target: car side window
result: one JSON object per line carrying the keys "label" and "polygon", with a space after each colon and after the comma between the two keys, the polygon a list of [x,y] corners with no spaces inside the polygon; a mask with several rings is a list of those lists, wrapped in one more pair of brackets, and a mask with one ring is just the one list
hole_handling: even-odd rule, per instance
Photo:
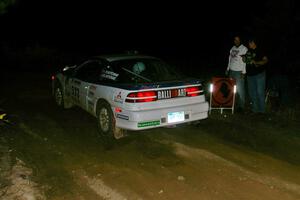
{"label": "car side window", "polygon": [[112,64],[115,69],[118,69],[118,72],[120,75],[117,80],[117,82],[122,83],[140,83],[151,82],[155,79],[156,73],[155,69],[156,70],[151,61],[153,60],[141,59],[130,59],[126,60],[114,61]]}
{"label": "car side window", "polygon": [[119,73],[114,70],[108,63],[106,66],[102,68],[99,78],[100,81],[104,83],[113,83],[117,82],[117,81],[119,78]]}
{"label": "car side window", "polygon": [[100,61],[89,61],[91,62],[84,63],[78,70],[75,75],[75,78],[77,78],[81,80],[86,82],[95,83],[99,81],[99,75],[101,72],[103,68],[103,66]]}

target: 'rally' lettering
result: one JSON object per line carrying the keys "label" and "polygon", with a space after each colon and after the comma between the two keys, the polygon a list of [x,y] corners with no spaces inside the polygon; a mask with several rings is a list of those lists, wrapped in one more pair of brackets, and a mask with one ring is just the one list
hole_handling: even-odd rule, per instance
{"label": "'rally' lettering", "polygon": [[167,99],[177,97],[182,97],[186,96],[186,91],[183,87],[182,89],[178,89],[168,90],[157,91],[157,98],[160,99]]}

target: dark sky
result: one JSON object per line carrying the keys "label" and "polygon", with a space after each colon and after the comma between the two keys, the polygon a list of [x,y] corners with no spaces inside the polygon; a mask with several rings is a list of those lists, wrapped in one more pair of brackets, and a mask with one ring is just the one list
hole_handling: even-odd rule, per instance
{"label": "dark sky", "polygon": [[185,0],[179,1],[129,1],[95,1],[31,0],[18,0],[18,3],[4,16],[0,18],[3,29],[0,31],[4,36],[5,40],[15,41],[19,44],[28,44],[37,42],[43,45],[65,49],[85,51],[115,51],[127,49],[136,49],[146,51],[159,51],[171,53],[200,54],[207,54],[217,50],[224,51],[222,48],[228,48],[231,43],[232,37],[235,32],[242,32],[245,25],[251,24],[253,17],[262,16],[268,11],[267,0],[237,1],[239,0],[225,1],[189,1]]}
{"label": "dark sky", "polygon": [[[148,48],[155,49],[160,47],[170,49],[197,48],[221,41],[229,35],[235,29],[239,29],[239,24],[241,20],[238,15],[242,14],[238,1],[226,2],[222,3],[211,1],[210,3],[179,1],[166,2],[160,1],[138,1],[141,3],[126,1],[102,1],[98,3],[86,1],[56,1],[52,0],[32,1],[19,0],[19,3],[4,17],[5,31],[6,37],[20,41],[33,41],[37,40],[48,45],[76,48],[84,48],[101,46],[104,48]],[[247,20],[245,15],[242,20]]]}

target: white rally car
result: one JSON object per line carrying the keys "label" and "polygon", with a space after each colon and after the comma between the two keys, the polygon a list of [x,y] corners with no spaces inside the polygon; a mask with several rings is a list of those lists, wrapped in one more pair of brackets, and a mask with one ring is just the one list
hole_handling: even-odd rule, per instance
{"label": "white rally car", "polygon": [[125,130],[140,130],[173,125],[190,122],[207,118],[208,114],[208,106],[200,80],[196,79],[187,78],[177,72],[160,59],[148,56],[124,54],[126,55],[114,55],[94,57],[77,66],[65,67],[63,70],[52,77],[52,82],[53,94],[58,105],[65,108],[69,108],[75,105],[80,107],[96,117],[101,135],[118,138],[123,136]]}

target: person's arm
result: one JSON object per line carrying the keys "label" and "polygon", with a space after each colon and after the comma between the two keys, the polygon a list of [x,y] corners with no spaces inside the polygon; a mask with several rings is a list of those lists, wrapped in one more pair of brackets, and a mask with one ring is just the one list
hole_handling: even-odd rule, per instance
{"label": "person's arm", "polygon": [[242,69],[242,74],[246,74],[246,66],[247,65],[243,64]]}
{"label": "person's arm", "polygon": [[230,68],[229,68],[231,57],[231,51],[230,49],[228,60],[227,69],[226,67],[225,75],[228,76],[229,74],[229,72]]}
{"label": "person's arm", "polygon": [[268,59],[265,55],[262,59],[263,60],[257,61],[253,60],[252,63],[257,67],[264,65],[267,63],[268,63]]}
{"label": "person's arm", "polygon": [[229,53],[229,54],[227,67],[226,71],[229,71],[230,68],[229,68],[231,57],[231,49]]}
{"label": "person's arm", "polygon": [[242,64],[242,78],[243,76],[243,79],[246,74],[246,64],[245,60],[246,62],[245,56],[248,50],[246,46],[244,49],[243,47],[243,50],[242,55],[240,55],[242,58],[243,63]]}

